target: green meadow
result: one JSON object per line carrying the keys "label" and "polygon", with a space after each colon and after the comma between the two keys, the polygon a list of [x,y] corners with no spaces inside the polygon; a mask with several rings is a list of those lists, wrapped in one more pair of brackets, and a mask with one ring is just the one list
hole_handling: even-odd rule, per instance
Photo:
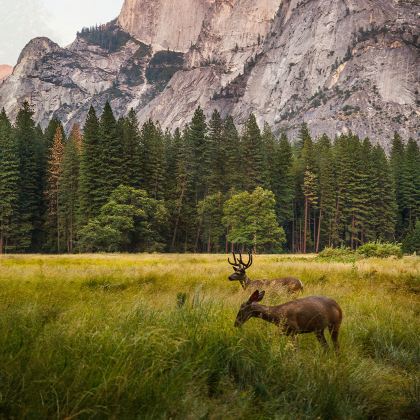
{"label": "green meadow", "polygon": [[[344,317],[340,336],[341,352],[323,352],[313,334],[299,336],[296,346],[286,337],[280,335],[275,326],[253,318],[238,330],[233,325],[240,304],[251,294],[241,290],[240,285],[226,280],[231,271],[226,256],[194,255],[115,255],[35,256],[4,256],[0,258],[0,418],[56,419],[132,419],[416,419],[420,410],[420,304],[420,257],[365,259],[352,262],[322,260],[314,256],[256,256],[248,277],[256,279],[290,275],[299,277],[306,284],[303,296],[324,295],[334,298],[343,309]],[[292,298],[268,292],[262,304],[280,304]]]}

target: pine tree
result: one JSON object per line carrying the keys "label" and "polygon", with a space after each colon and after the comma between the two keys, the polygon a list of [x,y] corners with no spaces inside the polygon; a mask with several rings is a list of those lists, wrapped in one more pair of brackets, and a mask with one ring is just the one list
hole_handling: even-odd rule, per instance
{"label": "pine tree", "polygon": [[207,245],[206,246],[207,253],[211,253],[214,249],[217,253],[220,249],[220,242],[224,232],[222,221],[223,213],[223,206],[224,202],[222,193],[218,192],[207,197],[199,202],[197,206],[197,215],[200,220],[202,227],[201,231],[202,243]]}
{"label": "pine tree", "polygon": [[123,144],[122,140],[118,135],[117,123],[110,105],[107,101],[100,119],[99,130],[99,160],[98,164],[99,178],[99,189],[96,198],[95,207],[100,208],[107,202],[111,194],[123,181],[123,165],[124,161],[123,156]]}
{"label": "pine tree", "polygon": [[40,175],[39,158],[41,145],[39,136],[32,118],[33,113],[28,102],[24,102],[23,106],[19,111],[16,119],[15,132],[19,155],[19,177],[20,175],[19,196],[18,225],[14,236],[14,240],[17,250],[26,251],[35,251],[37,228],[40,224],[42,220],[42,211],[40,204],[42,201],[42,190],[40,184]]}
{"label": "pine tree", "polygon": [[245,189],[249,191],[253,190],[259,186],[263,187],[265,184],[265,177],[266,173],[263,144],[260,130],[257,123],[255,115],[251,114],[246,123],[242,137],[241,148],[242,152],[243,182]]}
{"label": "pine tree", "polygon": [[183,243],[183,250],[186,252],[188,248],[188,243],[192,235],[192,229],[191,222],[195,209],[194,196],[192,193],[192,152],[189,141],[189,128],[187,125],[181,137],[179,136],[177,142],[179,142],[175,159],[175,172],[176,188],[174,191],[173,200],[171,200],[171,208],[170,210],[172,223],[171,236],[171,251],[175,250],[177,244]]}
{"label": "pine tree", "polygon": [[79,222],[80,226],[85,225],[91,218],[95,217],[99,214],[100,206],[100,184],[99,179],[100,173],[99,166],[101,162],[99,157],[101,152],[99,144],[99,122],[93,107],[90,107],[84,128],[83,144],[80,161],[80,178],[79,182],[80,190],[79,198],[80,202],[79,207]]}
{"label": "pine tree", "polygon": [[277,164],[276,157],[278,145],[277,141],[275,137],[272,132],[270,125],[267,123],[265,123],[262,135],[262,141],[264,153],[264,168],[265,172],[264,177],[264,188],[274,191],[275,187],[274,185],[276,181],[277,169]]}
{"label": "pine tree", "polygon": [[140,134],[137,117],[135,112],[132,108],[122,122],[123,154],[123,169],[122,180],[124,184],[138,189],[142,184],[142,158]]}
{"label": "pine tree", "polygon": [[332,245],[333,229],[333,224],[336,200],[335,164],[332,152],[330,139],[324,134],[317,143],[316,147],[318,160],[319,174],[319,211],[318,228],[316,240],[315,252],[319,252],[323,244],[330,246]]}
{"label": "pine tree", "polygon": [[11,124],[3,108],[0,114],[0,255],[7,249],[11,238],[16,227],[19,192],[19,162],[18,149],[15,136],[13,134]]}
{"label": "pine tree", "polygon": [[191,179],[192,197],[194,201],[194,206],[196,206],[200,200],[204,198],[208,191],[208,176],[209,172],[208,163],[208,149],[207,128],[206,119],[203,111],[199,106],[195,112],[188,130],[188,146],[191,152]]}
{"label": "pine tree", "polygon": [[63,234],[63,228],[60,223],[60,213],[61,213],[59,197],[60,183],[62,176],[62,165],[64,154],[64,148],[62,132],[58,126],[50,151],[47,169],[47,186],[45,192],[47,207],[47,230],[49,234],[49,242],[57,244],[51,249],[55,249],[58,253],[61,251],[61,241]]}
{"label": "pine tree", "polygon": [[405,153],[402,177],[402,199],[404,211],[403,215],[405,231],[407,232],[413,229],[416,223],[420,210],[420,153],[418,144],[411,138],[408,141]]}
{"label": "pine tree", "polygon": [[271,178],[271,187],[276,199],[276,212],[279,223],[284,226],[289,222],[290,222],[293,216],[293,209],[292,205],[293,197],[293,182],[292,173],[293,157],[291,145],[286,135],[282,133],[279,143],[275,149],[274,153],[271,158],[273,162]]}
{"label": "pine tree", "polygon": [[224,144],[225,156],[225,179],[223,192],[227,192],[232,189],[238,191],[244,188],[243,185],[243,173],[240,137],[234,122],[233,118],[230,116],[225,119],[223,126],[223,131],[222,136]]}
{"label": "pine tree", "polygon": [[208,194],[214,194],[225,190],[225,167],[226,163],[225,150],[225,143],[223,137],[223,123],[218,111],[214,110],[209,124],[208,137],[208,149],[206,166],[209,168],[208,177]]}
{"label": "pine tree", "polygon": [[61,175],[59,182],[59,215],[60,219],[59,223],[63,230],[66,244],[67,252],[72,253],[74,250],[74,245],[77,233],[77,219],[79,202],[80,157],[82,146],[82,138],[79,127],[76,124],[72,129],[70,136],[65,146]]}
{"label": "pine tree", "polygon": [[165,192],[163,183],[165,178],[165,164],[164,160],[165,154],[164,147],[163,134],[160,128],[156,126],[152,120],[149,120],[143,125],[140,136],[143,155],[142,165],[143,181],[142,185],[143,189],[147,191],[150,196],[156,200],[163,199]]}
{"label": "pine tree", "polygon": [[373,168],[372,174],[374,187],[369,192],[370,204],[369,206],[370,210],[369,214],[370,222],[373,228],[373,240],[391,241],[395,239],[395,225],[397,209],[394,187],[390,165],[386,157],[384,150],[379,146],[375,146],[372,151],[371,160]]}
{"label": "pine tree", "polygon": [[403,177],[405,161],[405,148],[401,138],[398,133],[395,133],[392,142],[392,146],[390,159],[396,200],[398,209],[397,208],[396,231],[396,236],[398,240],[402,239],[404,232],[404,198],[403,194],[404,189],[403,184],[404,177]]}
{"label": "pine tree", "polygon": [[[303,170],[303,178],[302,189],[304,200],[304,218],[302,252],[306,254],[307,250],[308,240],[313,243],[315,242],[315,234],[313,235],[314,241],[311,241],[311,208],[316,209],[318,202],[318,172],[315,155],[314,144],[310,136],[306,136],[303,147],[301,151],[301,158]],[[316,220],[316,216],[314,214],[314,220]],[[301,129],[304,130],[305,126]]]}

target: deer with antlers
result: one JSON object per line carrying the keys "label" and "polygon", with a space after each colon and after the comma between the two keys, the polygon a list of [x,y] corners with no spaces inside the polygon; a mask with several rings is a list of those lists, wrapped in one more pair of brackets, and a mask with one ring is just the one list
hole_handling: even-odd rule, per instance
{"label": "deer with antlers", "polygon": [[270,287],[271,288],[284,290],[290,293],[298,292],[303,290],[303,284],[299,279],[292,277],[280,278],[272,280],[252,280],[247,277],[246,270],[252,265],[253,261],[252,253],[249,251],[248,260],[245,264],[243,260],[241,252],[238,258],[234,252],[233,253],[234,262],[231,262],[229,257],[228,261],[233,267],[235,272],[229,276],[229,281],[239,281],[244,290],[249,289],[254,290],[260,288]]}
{"label": "deer with antlers", "polygon": [[278,306],[265,306],[258,303],[263,299],[265,292],[256,290],[246,302],[242,304],[236,318],[235,327],[239,327],[252,317],[260,318],[264,320],[272,323],[280,327],[282,333],[295,338],[297,334],[310,333],[314,332],[318,340],[324,348],[329,348],[324,334],[324,330],[328,328],[336,351],[339,349],[338,336],[342,320],[342,311],[339,305],[333,299],[322,296],[313,296],[295,300]]}

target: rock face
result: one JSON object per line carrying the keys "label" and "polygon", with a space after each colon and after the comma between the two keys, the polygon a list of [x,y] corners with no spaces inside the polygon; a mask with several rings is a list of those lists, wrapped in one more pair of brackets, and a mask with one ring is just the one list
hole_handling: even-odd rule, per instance
{"label": "rock face", "polygon": [[9,65],[0,65],[0,83],[13,72],[13,67]]}
{"label": "rock face", "polygon": [[260,123],[267,121],[278,131],[283,129],[293,134],[304,120],[315,134],[326,133],[332,136],[350,130],[362,136],[368,136],[386,146],[394,131],[418,139],[419,101],[419,27],[420,5],[414,1],[404,0],[186,0],[178,2],[167,0],[125,0],[119,19],[100,28],[101,36],[91,31],[82,31],[70,47],[62,48],[45,38],[35,39],[26,46],[13,73],[0,87],[0,103],[13,118],[21,102],[26,99],[33,104],[37,121],[44,125],[53,116],[59,117],[67,124],[82,122],[91,103],[99,111],[108,99],[117,115],[123,115],[132,107],[137,110],[140,122],[150,118],[159,120],[164,128],[173,128],[185,125],[199,104],[209,113],[216,107],[223,115],[232,114],[240,124],[254,111]]}

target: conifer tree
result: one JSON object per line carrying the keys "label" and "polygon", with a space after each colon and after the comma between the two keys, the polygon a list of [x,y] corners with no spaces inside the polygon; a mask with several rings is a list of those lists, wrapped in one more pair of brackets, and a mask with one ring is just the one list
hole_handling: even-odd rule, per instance
{"label": "conifer tree", "polygon": [[141,144],[143,152],[142,166],[143,180],[143,189],[146,190],[151,197],[156,200],[163,199],[165,191],[163,183],[165,179],[164,145],[163,134],[160,128],[156,126],[152,120],[148,120],[143,126],[141,132]]}
{"label": "conifer tree", "polygon": [[35,251],[37,227],[42,222],[42,210],[40,204],[42,201],[42,191],[40,183],[40,170],[39,159],[41,146],[39,136],[32,118],[33,113],[28,102],[24,102],[23,106],[19,111],[16,119],[15,132],[19,156],[19,172],[20,176],[19,191],[19,195],[18,226],[15,232],[15,242],[17,250],[26,251]]}
{"label": "conifer tree", "polygon": [[275,189],[277,165],[276,156],[278,145],[277,140],[273,134],[270,125],[265,122],[264,127],[262,134],[262,141],[264,153],[264,168],[265,172],[264,177],[264,187],[272,191]]}
{"label": "conifer tree", "polygon": [[64,154],[61,175],[59,183],[59,208],[60,226],[62,227],[66,244],[67,252],[72,253],[74,250],[74,244],[76,239],[78,226],[77,223],[78,207],[80,202],[79,197],[80,161],[80,157],[82,146],[82,137],[78,125],[74,125],[64,149]]}
{"label": "conifer tree", "polygon": [[137,117],[133,108],[128,113],[127,117],[122,120],[123,155],[123,163],[122,180],[123,184],[139,189],[142,184],[142,156],[140,135]]}
{"label": "conifer tree", "polygon": [[260,129],[257,123],[255,115],[251,114],[246,123],[242,137],[241,147],[242,151],[242,165],[244,169],[243,172],[243,184],[246,190],[250,191],[259,186],[263,187],[265,184],[265,178],[266,172],[263,144]]}
{"label": "conifer tree", "polygon": [[334,224],[334,218],[336,198],[335,166],[330,139],[324,134],[319,140],[316,147],[318,157],[319,177],[319,215],[316,241],[315,252],[319,252],[321,248],[322,243],[331,247],[332,243]]}
{"label": "conifer tree", "polygon": [[271,187],[276,199],[276,212],[279,223],[285,227],[286,223],[291,221],[293,214],[293,209],[292,205],[293,197],[293,182],[292,173],[293,157],[291,145],[285,133],[282,132],[279,143],[275,149],[271,158],[273,162],[271,178]]}
{"label": "conifer tree", "polygon": [[240,137],[232,117],[228,116],[225,120],[223,126],[223,131],[222,136],[224,144],[225,154],[225,179],[223,192],[225,193],[233,189],[238,191],[244,188],[243,183],[243,170]]}
{"label": "conifer tree", "polygon": [[405,161],[405,148],[402,140],[398,133],[395,133],[392,142],[392,146],[390,160],[397,206],[396,225],[396,237],[399,241],[403,237],[404,231],[404,190],[403,183],[404,179],[403,175],[405,171],[404,169]]}
{"label": "conifer tree", "polygon": [[218,111],[215,109],[209,122],[208,137],[208,149],[206,166],[208,167],[208,194],[214,194],[223,191],[225,188],[225,168],[226,162],[225,151],[225,143],[223,137],[223,123]]}
{"label": "conifer tree", "polygon": [[224,202],[222,193],[218,192],[207,197],[199,202],[197,206],[197,215],[201,222],[202,227],[201,229],[202,243],[206,245],[206,249],[207,253],[211,253],[214,249],[217,253],[220,249],[220,242],[224,232],[222,221],[223,213],[223,206]]}
{"label": "conifer tree", "polygon": [[109,102],[107,101],[100,119],[99,130],[99,160],[98,164],[99,178],[99,190],[96,199],[95,205],[99,208],[103,206],[108,200],[111,194],[123,181],[123,162],[123,144],[122,140],[118,135],[118,131],[117,122],[115,118]]}
{"label": "conifer tree", "polygon": [[390,165],[386,157],[384,150],[379,146],[374,146],[371,157],[372,167],[373,187],[369,192],[370,203],[369,208],[369,216],[370,222],[373,228],[373,240],[391,241],[395,239],[395,226],[397,205],[396,204],[394,187]]}
{"label": "conifer tree", "polygon": [[191,222],[194,212],[194,196],[192,193],[192,152],[189,141],[189,127],[187,126],[181,136],[175,138],[179,146],[176,153],[175,172],[176,187],[174,191],[173,200],[171,200],[171,217],[172,223],[171,236],[171,244],[170,249],[174,252],[177,242],[180,246],[183,243],[182,249],[186,252],[188,248],[188,242],[192,235],[191,233],[192,229]]}
{"label": "conifer tree", "polygon": [[208,154],[207,125],[205,116],[203,111],[199,106],[195,112],[188,130],[188,146],[191,152],[191,180],[192,198],[194,201],[194,206],[196,206],[200,200],[204,198],[208,190],[208,176],[209,172],[208,163]]}
{"label": "conifer tree", "polygon": [[100,184],[99,179],[100,173],[99,166],[101,162],[99,157],[101,152],[99,144],[99,122],[95,111],[92,106],[89,110],[84,128],[83,143],[80,161],[80,175],[79,186],[80,190],[79,197],[80,202],[79,207],[79,223],[82,227],[92,218],[99,214],[100,206]]}
{"label": "conifer tree", "polygon": [[60,213],[61,213],[59,197],[60,186],[60,182],[62,178],[62,165],[64,154],[64,148],[62,132],[58,126],[56,132],[50,151],[47,169],[47,184],[45,192],[47,207],[47,222],[48,239],[52,245],[55,241],[55,246],[51,248],[57,252],[61,252],[61,241],[63,234],[63,228],[60,222]]}
{"label": "conifer tree", "polygon": [[16,228],[19,193],[19,163],[18,148],[11,124],[3,108],[0,114],[0,255],[6,250],[10,244],[9,241],[13,234],[14,229]]}
{"label": "conifer tree", "polygon": [[407,232],[413,229],[416,223],[420,209],[420,153],[418,144],[411,137],[408,141],[405,152],[402,176],[402,198],[404,223],[405,231]]}

